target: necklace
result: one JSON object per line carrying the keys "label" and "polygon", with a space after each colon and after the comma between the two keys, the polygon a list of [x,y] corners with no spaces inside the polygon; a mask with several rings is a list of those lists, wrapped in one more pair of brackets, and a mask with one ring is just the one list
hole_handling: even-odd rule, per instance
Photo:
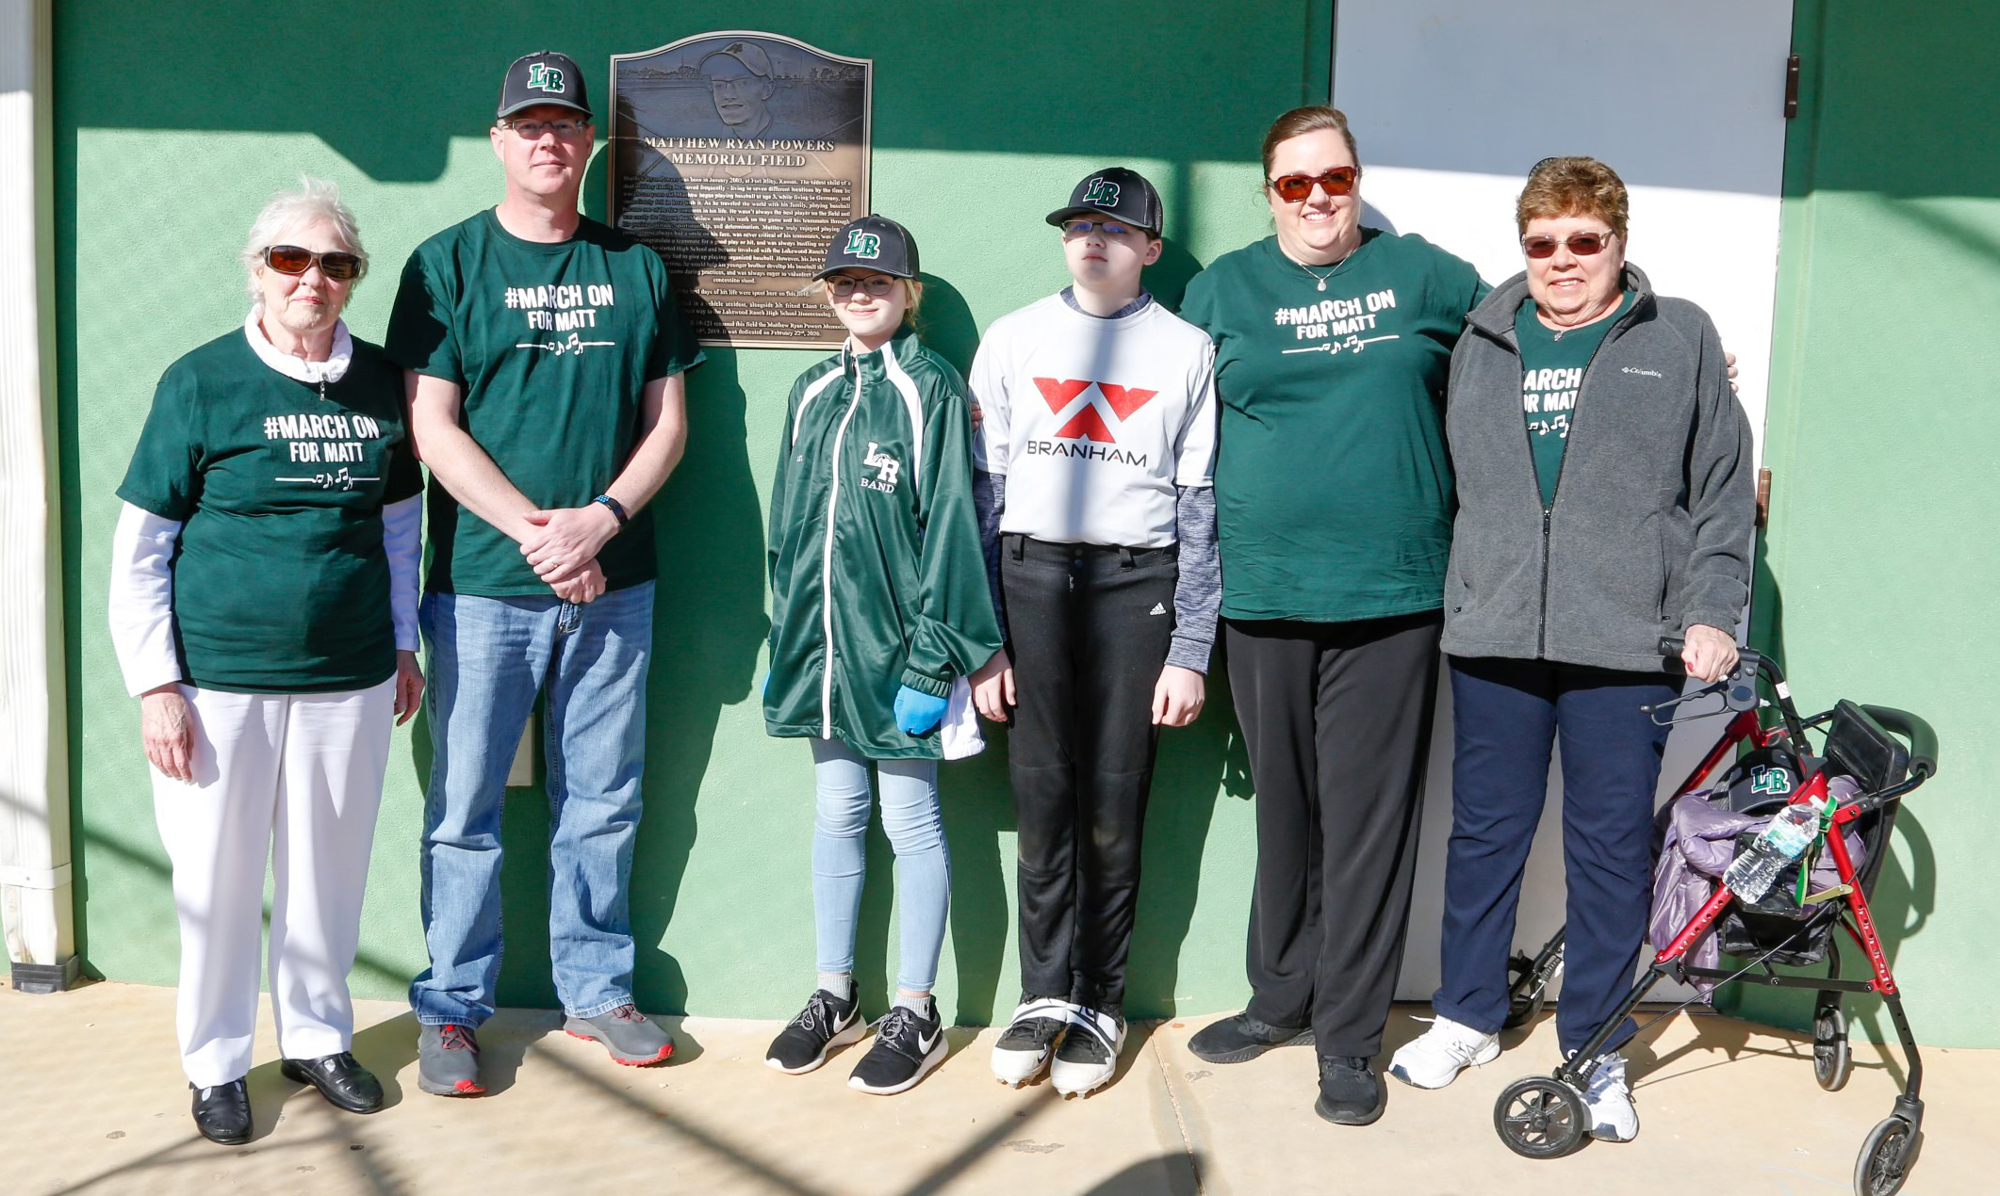
{"label": "necklace", "polygon": [[1302,263],[1295,262],[1302,270],[1317,281],[1317,291],[1324,292],[1327,288],[1327,281],[1344,263],[1344,258],[1342,262],[1337,262],[1323,275],[1318,274]]}

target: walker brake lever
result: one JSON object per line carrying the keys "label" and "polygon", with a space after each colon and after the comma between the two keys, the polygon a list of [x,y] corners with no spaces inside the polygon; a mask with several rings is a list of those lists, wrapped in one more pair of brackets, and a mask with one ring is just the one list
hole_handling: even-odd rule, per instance
{"label": "walker brake lever", "polygon": [[[1643,705],[1639,708],[1659,727],[1725,713],[1732,713],[1758,709],[1761,704],[1755,686],[1758,670],[1755,658],[1746,653],[1731,675],[1659,704]],[[1671,710],[1682,705],[1713,695],[1720,695],[1723,700],[1722,708],[1677,717],[1659,718],[1658,712]]]}

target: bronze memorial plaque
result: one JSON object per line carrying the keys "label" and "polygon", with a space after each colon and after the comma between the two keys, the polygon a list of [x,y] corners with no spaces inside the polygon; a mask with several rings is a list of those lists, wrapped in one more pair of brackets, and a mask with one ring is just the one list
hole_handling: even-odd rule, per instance
{"label": "bronze memorial plaque", "polygon": [[674,278],[678,297],[702,343],[750,347],[837,348],[845,333],[816,288],[807,287],[836,231],[845,223],[869,211],[871,60],[833,55],[791,38],[760,32],[703,33],[650,51],[611,56],[612,122],[609,139],[610,220],[660,252]]}

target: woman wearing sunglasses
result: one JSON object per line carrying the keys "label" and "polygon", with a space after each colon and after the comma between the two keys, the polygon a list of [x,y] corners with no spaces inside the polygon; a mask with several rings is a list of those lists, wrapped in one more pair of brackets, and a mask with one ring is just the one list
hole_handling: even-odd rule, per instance
{"label": "woman wearing sunglasses", "polygon": [[1257,795],[1258,859],[1246,957],[1253,996],[1245,1012],[1203,1028],[1189,1046],[1212,1063],[1242,1062],[1276,1045],[1318,1043],[1320,1084],[1316,1110],[1327,1121],[1362,1126],[1381,1116],[1386,1091],[1374,1068],[1400,964],[1416,850],[1420,785],[1432,719],[1452,491],[1441,420],[1449,355],[1484,288],[1472,266],[1421,239],[1360,226],[1360,166],[1345,116],[1330,107],[1303,107],[1281,115],[1264,137],[1262,160],[1274,236],[1219,258],[1189,284],[1182,314],[1214,339],[1221,432],[1214,478],[1222,567],[1225,656]]}
{"label": "woman wearing sunglasses", "polygon": [[[1556,1021],[1563,1052],[1579,1049],[1627,993],[1645,931],[1651,880],[1651,825],[1665,733],[1642,709],[1675,696],[1679,680],[1663,674],[1657,645],[1664,634],[1684,635],[1684,671],[1707,682],[1735,667],[1734,627],[1747,600],[1753,501],[1751,438],[1714,325],[1695,304],[1654,294],[1644,273],[1627,261],[1628,193],[1615,172],[1592,158],[1560,157],[1536,165],[1516,206],[1526,267],[1472,311],[1453,360],[1447,427],[1459,502],[1446,590],[1444,639],[1454,703],[1453,829],[1448,848],[1440,982],[1431,1029],[1396,1053],[1390,1073],[1418,1088],[1444,1087],[1466,1066],[1493,1060],[1508,1007],[1507,966],[1523,870],[1543,807],[1552,748],[1560,736],[1567,910],[1564,987]],[[1586,1098],[1596,1139],[1629,1141],[1639,1128],[1621,1056],[1614,1054],[1594,1072]],[[1629,1018],[1606,1047],[1614,1051],[1635,1029]]]}
{"label": "woman wearing sunglasses", "polygon": [[347,976],[356,955],[362,898],[393,723],[410,718],[425,684],[415,657],[420,474],[405,437],[401,373],[373,346],[351,336],[339,315],[368,264],[351,215],[332,184],[310,179],[266,203],[242,253],[253,305],[243,325],[179,358],[162,376],[119,494],[124,504],[113,542],[109,611],[114,644],[128,691],[138,698],[159,831],[170,860],[182,942],[176,1026],[197,1129],[216,1143],[243,1143],[253,1132],[246,1088],[258,1008],[260,940],[267,861],[275,886],[270,912],[269,983],[283,1073],[351,1113],[380,1108],[382,1087],[354,1058]]}

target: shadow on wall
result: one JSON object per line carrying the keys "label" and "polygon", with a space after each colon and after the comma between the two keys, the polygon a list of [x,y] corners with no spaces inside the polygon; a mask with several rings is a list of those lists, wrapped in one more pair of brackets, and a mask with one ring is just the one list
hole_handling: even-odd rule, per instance
{"label": "shadow on wall", "polygon": [[[492,118],[501,72],[514,57],[537,48],[559,48],[582,66],[602,127],[608,119],[609,55],[640,51],[715,27],[718,15],[708,6],[669,3],[644,10],[590,2],[567,9],[559,23],[529,4],[423,5],[360,3],[322,16],[241,0],[216,0],[202,7],[201,37],[190,37],[186,13],[172,6],[66,4],[57,41],[57,79],[147,79],[161,73],[161,49],[169,47],[176,77],[231,80],[229,88],[186,89],[172,106],[144,103],[122,88],[68,89],[69,120],[88,126],[314,133],[374,179],[401,182],[433,181],[445,171],[452,137],[480,137]],[[1126,105],[1127,119],[1079,120],[1070,105],[1048,103],[1049,83],[1097,78],[1107,61],[1152,62],[1165,82],[1188,70],[1227,80],[1272,78],[1271,43],[1325,44],[1327,0],[1298,0],[1260,14],[1267,37],[1243,37],[1234,11],[1211,5],[1113,25],[1089,39],[1038,38],[1031,70],[1014,53],[945,53],[921,19],[932,7],[912,4],[849,11],[808,0],[775,0],[757,7],[754,25],[840,53],[871,56],[875,64],[872,136],[875,146],[950,151],[1224,160],[1241,157],[1236,129],[1260,129],[1272,112],[1268,85],[1212,88],[1202,99],[1204,120],[1162,119],[1167,92]],[[984,49],[1019,45],[1022,29],[1061,29],[1074,10],[1050,0],[1025,0],[1017,5],[967,6],[952,13],[951,43]],[[388,86],[394,102],[369,105],[297,101],[290,56],[277,50],[297,38],[315,45],[315,59],[357,91]],[[1311,62],[1304,88],[1324,93],[1324,66]],[[1291,83],[1293,63],[1277,74]],[[452,49],[441,68],[439,47]]]}
{"label": "shadow on wall", "polygon": [[[1899,805],[1891,833],[1881,848],[1888,853],[1869,898],[1870,911],[1892,969],[1903,943],[1923,930],[1936,907],[1936,853],[1920,816],[1924,790],[1919,789]],[[1832,708],[1841,697],[1866,704],[1872,697],[1861,693],[1798,693],[1786,657],[1784,592],[1772,569],[1768,549],[1769,530],[1760,531],[1754,548],[1752,620],[1748,641],[1776,662],[1791,684],[1802,717]],[[1816,997],[1813,991],[1738,984],[1718,992],[1718,1009],[1796,1029],[1811,1028]],[[1897,1036],[1884,1004],[1874,997],[1849,995],[1843,1006],[1852,1024],[1874,1042],[1893,1042]],[[1867,972],[1867,961],[1851,941],[1837,935],[1835,946],[1846,946],[1844,975],[1857,976]],[[1778,968],[1786,974],[1825,975],[1825,965],[1806,969]],[[1924,1038],[1922,1027],[1915,1027],[1919,1042]],[[1775,698],[1764,685],[1766,701]]]}

